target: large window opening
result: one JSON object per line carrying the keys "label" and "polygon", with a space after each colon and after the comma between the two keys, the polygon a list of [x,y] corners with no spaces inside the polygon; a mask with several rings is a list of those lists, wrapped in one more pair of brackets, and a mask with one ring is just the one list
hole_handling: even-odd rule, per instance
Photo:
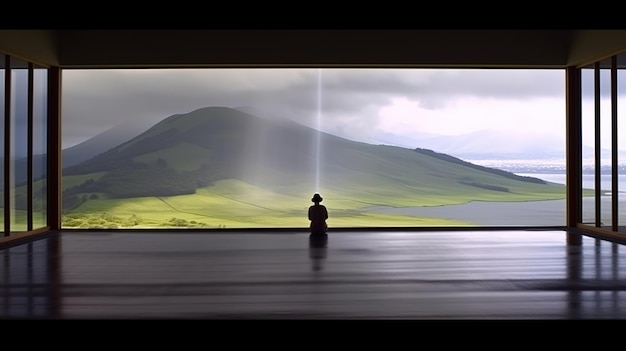
{"label": "large window opening", "polygon": [[582,225],[616,232],[626,232],[626,206],[624,199],[626,185],[626,128],[624,122],[624,88],[626,83],[623,71],[625,55],[619,54],[581,68],[581,110],[582,131],[581,135],[583,148],[582,161],[582,186],[593,191],[583,192],[582,205]]}
{"label": "large window opening", "polygon": [[272,228],[308,226],[307,213],[313,193],[320,192],[329,211],[328,227],[411,227],[430,226],[564,226],[566,221],[565,160],[565,74],[564,70],[436,69],[162,69],[156,70],[64,70],[62,92],[63,228]]}
{"label": "large window opening", "polygon": [[8,237],[15,233],[25,233],[47,228],[48,223],[47,210],[47,173],[48,169],[47,156],[48,110],[48,70],[29,62],[6,55],[0,55],[1,62],[0,71],[1,90],[0,99],[0,109],[3,119],[0,129],[2,140],[0,153],[2,158],[0,175],[2,187],[0,191],[3,209],[1,214],[4,224],[3,230],[4,236]]}

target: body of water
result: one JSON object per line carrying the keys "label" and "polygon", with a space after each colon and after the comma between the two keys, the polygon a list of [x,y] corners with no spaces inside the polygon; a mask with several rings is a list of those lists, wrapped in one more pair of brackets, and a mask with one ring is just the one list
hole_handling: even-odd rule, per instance
{"label": "body of water", "polygon": [[[416,207],[394,208],[380,206],[369,209],[376,212],[426,217],[446,218],[456,220],[469,221],[478,226],[562,226],[566,225],[566,200],[531,201],[521,202],[490,202],[478,201],[465,204],[427,207]],[[620,195],[619,215],[626,223],[626,175],[620,175],[618,188]],[[583,222],[591,223],[595,221],[595,197],[583,198]],[[521,173],[519,175],[536,177],[551,182],[562,184],[566,184],[564,173],[553,174]],[[611,223],[611,196],[603,196],[601,200],[602,222]],[[594,175],[583,175],[583,187],[594,189],[595,185]],[[611,175],[603,175],[601,181],[601,189],[607,189],[606,193],[610,194],[611,184]]]}
{"label": "body of water", "polygon": [[[566,184],[566,175],[563,173],[546,174],[540,173],[515,173],[521,176],[529,176],[560,184]],[[606,191],[610,192],[612,185],[612,176],[609,174],[602,174],[600,180],[600,188]],[[592,174],[584,174],[582,177],[582,188],[595,189],[595,176]],[[626,174],[620,174],[618,177],[618,192],[622,194],[626,193]]]}

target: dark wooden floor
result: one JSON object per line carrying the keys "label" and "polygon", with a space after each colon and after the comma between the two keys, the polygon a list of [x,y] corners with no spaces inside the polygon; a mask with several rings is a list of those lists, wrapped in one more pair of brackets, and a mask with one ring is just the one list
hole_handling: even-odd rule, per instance
{"label": "dark wooden floor", "polygon": [[508,230],[504,231],[450,231],[416,232],[386,231],[330,233],[325,247],[311,246],[306,232],[256,233],[240,232],[218,233],[85,233],[63,232],[0,250],[0,318],[9,319],[619,319],[626,318],[626,251],[623,245],[584,236],[582,246],[567,246],[564,230]]}

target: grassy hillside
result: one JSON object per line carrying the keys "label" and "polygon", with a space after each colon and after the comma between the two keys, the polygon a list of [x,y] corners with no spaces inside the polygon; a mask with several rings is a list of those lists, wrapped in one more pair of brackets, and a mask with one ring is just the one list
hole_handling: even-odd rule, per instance
{"label": "grassy hillside", "polygon": [[[64,226],[84,228],[127,227],[141,228],[160,227],[241,228],[256,228],[287,227],[304,228],[308,227],[307,210],[310,205],[310,192],[302,193],[298,196],[291,196],[275,193],[234,180],[223,180],[211,186],[199,189],[195,194],[166,197],[145,197],[130,199],[105,199],[89,200],[77,209],[64,216]],[[375,201],[368,199],[364,201],[341,197],[326,201],[332,216],[328,224],[335,227],[384,226],[454,225],[470,225],[470,223],[428,218],[420,218],[370,213],[362,206]]]}

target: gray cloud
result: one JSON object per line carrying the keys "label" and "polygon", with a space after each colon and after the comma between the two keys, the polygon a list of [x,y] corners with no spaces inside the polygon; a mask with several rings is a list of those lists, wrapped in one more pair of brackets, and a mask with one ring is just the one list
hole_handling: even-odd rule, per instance
{"label": "gray cloud", "polygon": [[378,111],[391,103],[393,98],[402,97],[420,104],[423,108],[441,109],[462,97],[523,100],[541,97],[564,97],[565,72],[561,70],[513,70],[377,69],[257,69],[152,70],[68,70],[63,72],[63,130],[64,146],[84,140],[118,124],[136,120],[152,124],[173,114],[186,113],[205,106],[244,107],[265,117],[294,119],[309,126],[314,126],[318,115],[324,116],[323,130],[345,136],[371,133],[378,119]]}

